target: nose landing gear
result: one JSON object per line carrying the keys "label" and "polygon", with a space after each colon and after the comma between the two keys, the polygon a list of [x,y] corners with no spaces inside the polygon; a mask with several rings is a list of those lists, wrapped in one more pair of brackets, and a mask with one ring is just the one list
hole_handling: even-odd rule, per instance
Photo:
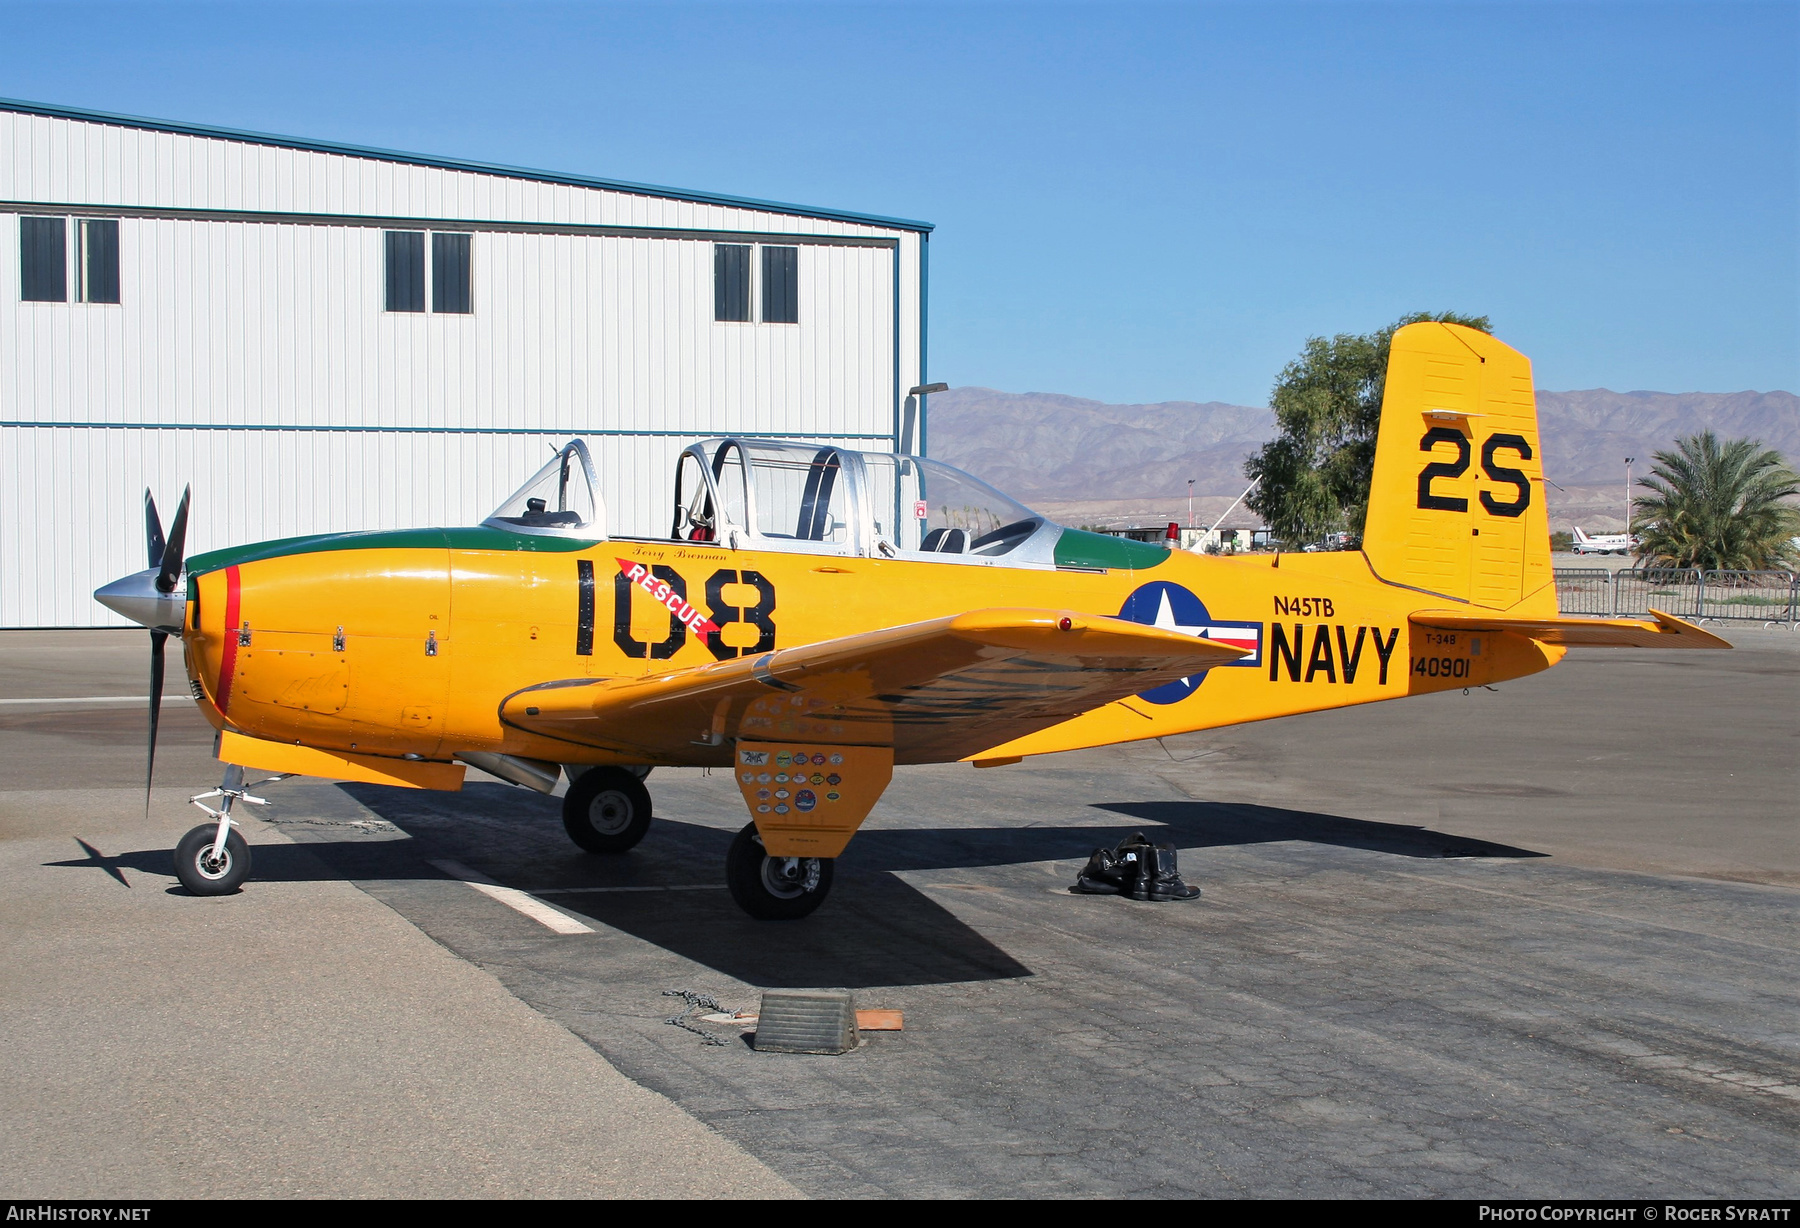
{"label": "nose landing gear", "polygon": [[190,830],[178,843],[175,853],[175,866],[178,879],[192,894],[204,896],[229,894],[236,891],[248,876],[251,866],[250,849],[238,830],[228,830],[222,851],[217,845],[217,824],[202,824]]}
{"label": "nose landing gear", "polygon": [[[190,798],[190,802],[216,820],[192,828],[178,843],[175,856],[175,869],[178,880],[192,893],[201,897],[234,893],[248,877],[251,866],[250,849],[231,818],[232,807],[239,801],[256,805],[269,805],[268,800],[249,794],[249,788],[286,779],[288,774],[276,775],[247,786],[244,781],[244,769],[239,765],[227,764],[220,787]],[[205,804],[205,798],[221,797],[220,806],[216,809]]]}

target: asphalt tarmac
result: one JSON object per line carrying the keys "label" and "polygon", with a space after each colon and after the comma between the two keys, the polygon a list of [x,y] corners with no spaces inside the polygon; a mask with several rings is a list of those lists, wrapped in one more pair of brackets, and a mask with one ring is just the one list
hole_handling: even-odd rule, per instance
{"label": "asphalt tarmac", "polygon": [[[151,815],[144,817],[138,704],[0,703],[0,1196],[287,1194],[1039,1196],[1793,1197],[1800,1189],[1800,634],[1730,631],[1736,653],[1578,652],[1554,671],[1513,684],[995,768],[905,768],[840,865],[833,899],[804,923],[750,922],[721,889],[724,847],[745,818],[729,777],[660,769],[649,781],[660,819],[638,851],[612,860],[579,853],[562,833],[555,800],[472,776],[460,795],[286,781],[250,828],[257,875],[239,896],[198,901],[174,885],[168,850],[197,817],[184,798],[217,782],[208,732],[171,684]],[[755,1053],[736,1024],[667,1025],[683,988],[746,1007],[769,986],[842,986],[907,1020],[841,1058]],[[0,700],[130,695],[143,687],[142,633],[0,634]],[[1066,892],[1088,850],[1136,830],[1176,843],[1198,902],[1147,904]],[[525,892],[592,932],[562,935],[456,878],[456,866]]]}

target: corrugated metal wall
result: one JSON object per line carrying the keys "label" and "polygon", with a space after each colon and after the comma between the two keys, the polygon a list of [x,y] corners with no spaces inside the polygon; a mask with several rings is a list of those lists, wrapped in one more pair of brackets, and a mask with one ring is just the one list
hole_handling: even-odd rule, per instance
{"label": "corrugated metal wall", "polygon": [[[664,533],[674,455],[691,438],[714,433],[786,433],[893,447],[898,395],[919,379],[919,234],[900,230],[0,111],[0,212],[53,205],[211,211],[212,217],[122,216],[120,305],[21,302],[18,216],[0,216],[0,608],[2,626],[118,625],[88,594],[100,583],[143,566],[140,497],[148,484],[169,516],[185,482],[196,485],[192,550],[307,532],[476,522],[572,433],[590,438],[615,533]],[[784,325],[713,322],[713,237],[483,230],[482,223],[673,226],[799,237],[800,323]],[[382,216],[425,230],[434,220],[473,228],[474,311],[464,316],[383,311]],[[248,209],[359,217],[265,220],[219,213]]]}

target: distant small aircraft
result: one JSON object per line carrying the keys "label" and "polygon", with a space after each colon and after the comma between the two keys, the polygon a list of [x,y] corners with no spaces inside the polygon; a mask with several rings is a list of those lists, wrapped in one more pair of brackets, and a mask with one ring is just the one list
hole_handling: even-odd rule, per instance
{"label": "distant small aircraft", "polygon": [[1627,554],[1639,545],[1639,537],[1629,534],[1615,534],[1590,536],[1579,527],[1573,529],[1572,552],[1579,555],[1592,554]]}
{"label": "distant small aircraft", "polygon": [[[679,455],[667,536],[613,537],[586,446],[573,440],[480,526],[322,535],[217,550],[184,561],[189,498],[184,495],[167,537],[146,491],[149,569],[100,588],[96,599],[151,630],[149,776],[153,768],[166,639],[180,636],[193,702],[219,733],[222,785],[194,799],[210,816],[177,844],[176,874],[197,895],[225,894],[245,880],[251,855],[231,811],[254,798],[244,769],[429,789],[460,789],[466,765],[548,794],[567,777],[562,819],[572,840],[592,854],[622,854],[643,839],[653,816],[644,778],[657,765],[729,769],[751,817],[725,858],[730,894],[753,917],[788,920],[812,913],[830,890],[834,863],[902,765],[962,761],[994,768],[1029,757],[1516,679],[1556,664],[1570,645],[1730,647],[1703,629],[1658,611],[1651,620],[1567,618],[1558,614],[1529,361],[1489,335],[1453,325],[1420,322],[1394,335],[1361,550],[1212,557],[1063,528],[962,472],[920,457],[746,438],[705,439]],[[1444,742],[1444,755],[1481,753]]]}

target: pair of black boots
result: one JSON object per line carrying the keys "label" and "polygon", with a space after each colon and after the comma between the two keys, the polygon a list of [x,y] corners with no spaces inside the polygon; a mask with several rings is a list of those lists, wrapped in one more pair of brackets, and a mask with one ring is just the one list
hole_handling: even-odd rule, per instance
{"label": "pair of black boots", "polygon": [[1185,884],[1178,874],[1176,848],[1171,844],[1152,845],[1142,833],[1134,833],[1113,849],[1096,848],[1072,890],[1084,894],[1120,894],[1136,900],[1149,901],[1192,900],[1201,894],[1199,888]]}

